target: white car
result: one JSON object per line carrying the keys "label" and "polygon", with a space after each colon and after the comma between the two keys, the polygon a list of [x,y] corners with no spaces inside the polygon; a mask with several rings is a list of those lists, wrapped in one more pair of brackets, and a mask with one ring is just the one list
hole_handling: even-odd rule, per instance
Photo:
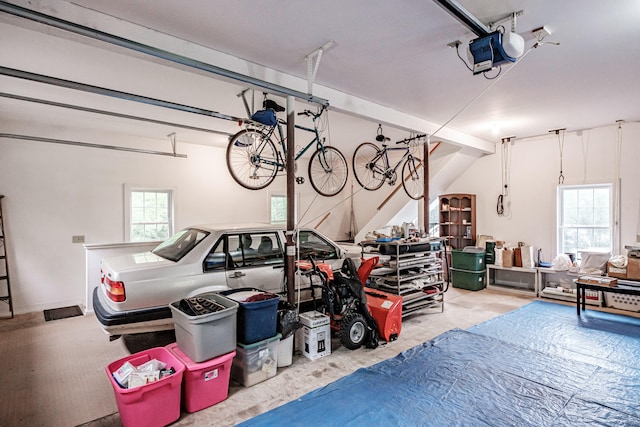
{"label": "white car", "polygon": [[[217,292],[230,289],[253,288],[282,294],[286,291],[284,270],[285,234],[284,226],[261,225],[233,226],[205,225],[190,227],[180,231],[149,252],[122,255],[103,259],[101,267],[101,284],[94,290],[93,305],[95,314],[102,328],[114,339],[122,335],[172,329],[173,324],[169,303],[206,292]],[[296,235],[298,252],[297,259],[307,259],[311,253],[319,261],[330,263],[334,269],[339,269],[345,257],[359,257],[358,249],[342,247],[317,231],[310,229],[301,229]],[[302,294],[301,300],[310,299],[309,290]]]}

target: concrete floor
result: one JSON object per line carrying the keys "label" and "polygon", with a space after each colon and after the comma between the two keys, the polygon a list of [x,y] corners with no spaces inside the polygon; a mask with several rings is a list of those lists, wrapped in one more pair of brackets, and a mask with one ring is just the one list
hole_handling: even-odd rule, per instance
{"label": "concrete floor", "polygon": [[[110,343],[92,315],[83,316],[45,322],[42,313],[34,313],[0,321],[0,364],[2,371],[0,410],[0,426],[121,426],[115,400],[114,392],[105,370],[107,365],[132,353],[156,346],[166,345],[175,339],[172,332],[131,336]],[[183,413],[174,426],[231,426],[295,399],[310,391],[323,386],[362,367],[384,360],[453,328],[465,328],[510,311],[532,301],[532,297],[488,290],[473,292],[450,287],[446,294],[444,311],[431,309],[413,315],[404,319],[399,340],[372,349],[349,350],[342,347],[337,339],[332,339],[332,355],[313,361],[298,354],[294,355],[292,365],[280,369],[274,378],[247,388],[231,381],[228,399],[216,405],[194,413]]]}

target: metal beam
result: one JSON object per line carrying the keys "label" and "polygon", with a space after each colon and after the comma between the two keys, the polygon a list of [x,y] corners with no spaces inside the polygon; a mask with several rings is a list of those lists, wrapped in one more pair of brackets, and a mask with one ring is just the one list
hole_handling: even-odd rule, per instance
{"label": "metal beam", "polygon": [[97,148],[140,153],[145,154],[161,155],[165,156],[174,157],[187,158],[187,155],[181,154],[133,148],[99,144],[89,143],[79,141],[65,140],[33,136],[16,134],[0,133],[0,138],[4,138],[13,139],[33,141],[52,143],[79,146],[91,148]]}
{"label": "metal beam", "polygon": [[459,20],[462,24],[479,37],[483,37],[488,35],[491,33],[490,29],[469,12],[460,5],[454,0],[434,0],[435,2],[454,17]]}
{"label": "metal beam", "polygon": [[103,110],[63,103],[47,100],[0,92],[0,97],[35,103],[87,112],[115,117],[167,126],[202,132],[210,133],[227,136],[231,136],[232,133],[197,127],[147,118],[143,117],[130,115]]}
{"label": "metal beam", "polygon": [[4,75],[57,86],[72,89],[78,90],[90,93],[103,95],[130,101],[134,101],[150,105],[172,109],[184,112],[192,113],[237,122],[245,122],[247,119],[232,116],[209,110],[143,96],[115,90],[81,83],[20,70],[0,66],[0,75]]}
{"label": "metal beam", "polygon": [[0,11],[73,33],[128,49],[199,70],[207,72],[235,81],[250,85],[271,93],[294,97],[311,103],[328,106],[328,100],[258,79],[225,69],[200,61],[173,53],[94,29],[18,6],[4,1],[0,1]]}

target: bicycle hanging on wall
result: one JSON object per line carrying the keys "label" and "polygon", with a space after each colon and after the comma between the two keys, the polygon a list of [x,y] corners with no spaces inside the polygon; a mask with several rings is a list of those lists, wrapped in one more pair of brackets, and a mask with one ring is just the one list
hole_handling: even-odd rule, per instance
{"label": "bicycle hanging on wall", "polygon": [[[279,172],[285,171],[286,165],[286,137],[282,126],[285,122],[275,117],[275,111],[285,111],[275,101],[264,98],[263,109],[251,115],[252,121],[249,126],[232,136],[227,148],[226,159],[229,171],[234,180],[243,187],[252,190],[263,189],[271,184]],[[320,136],[318,122],[327,107],[322,105],[317,112],[306,110],[297,114],[312,118],[313,128],[296,125],[294,127],[311,133],[314,137],[295,154],[296,163],[311,147],[316,148],[309,160],[308,167],[309,182],[317,193],[329,197],[338,194],[346,184],[348,172],[347,162],[344,156],[337,148],[325,144],[325,138]],[[246,91],[241,94],[248,112],[250,113],[244,94]],[[303,183],[305,178],[297,177],[296,182]]]}
{"label": "bicycle hanging on wall", "polygon": [[[426,134],[417,135],[395,142],[404,146],[388,148],[387,143],[389,139],[382,134],[382,128],[379,124],[376,139],[381,144],[382,148],[371,142],[362,143],[356,148],[353,158],[353,166],[354,174],[358,183],[367,190],[373,191],[379,189],[385,181],[391,186],[395,185],[397,178],[397,168],[403,163],[401,176],[403,188],[408,196],[413,199],[418,200],[423,197],[424,189],[424,168],[421,159],[411,154],[412,148],[410,143],[415,141],[417,146],[421,145],[421,139],[425,138]],[[389,151],[404,151],[402,156],[395,165],[391,165],[389,157]]]}

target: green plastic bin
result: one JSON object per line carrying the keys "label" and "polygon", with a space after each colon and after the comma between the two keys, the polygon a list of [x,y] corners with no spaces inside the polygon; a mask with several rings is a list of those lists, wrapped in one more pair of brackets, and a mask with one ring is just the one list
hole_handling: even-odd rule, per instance
{"label": "green plastic bin", "polygon": [[485,251],[472,251],[456,250],[452,250],[452,267],[457,269],[470,271],[474,272],[478,272],[485,269]]}
{"label": "green plastic bin", "polygon": [[451,282],[453,287],[465,289],[475,291],[485,288],[485,276],[486,269],[478,272],[459,269],[451,268]]}

